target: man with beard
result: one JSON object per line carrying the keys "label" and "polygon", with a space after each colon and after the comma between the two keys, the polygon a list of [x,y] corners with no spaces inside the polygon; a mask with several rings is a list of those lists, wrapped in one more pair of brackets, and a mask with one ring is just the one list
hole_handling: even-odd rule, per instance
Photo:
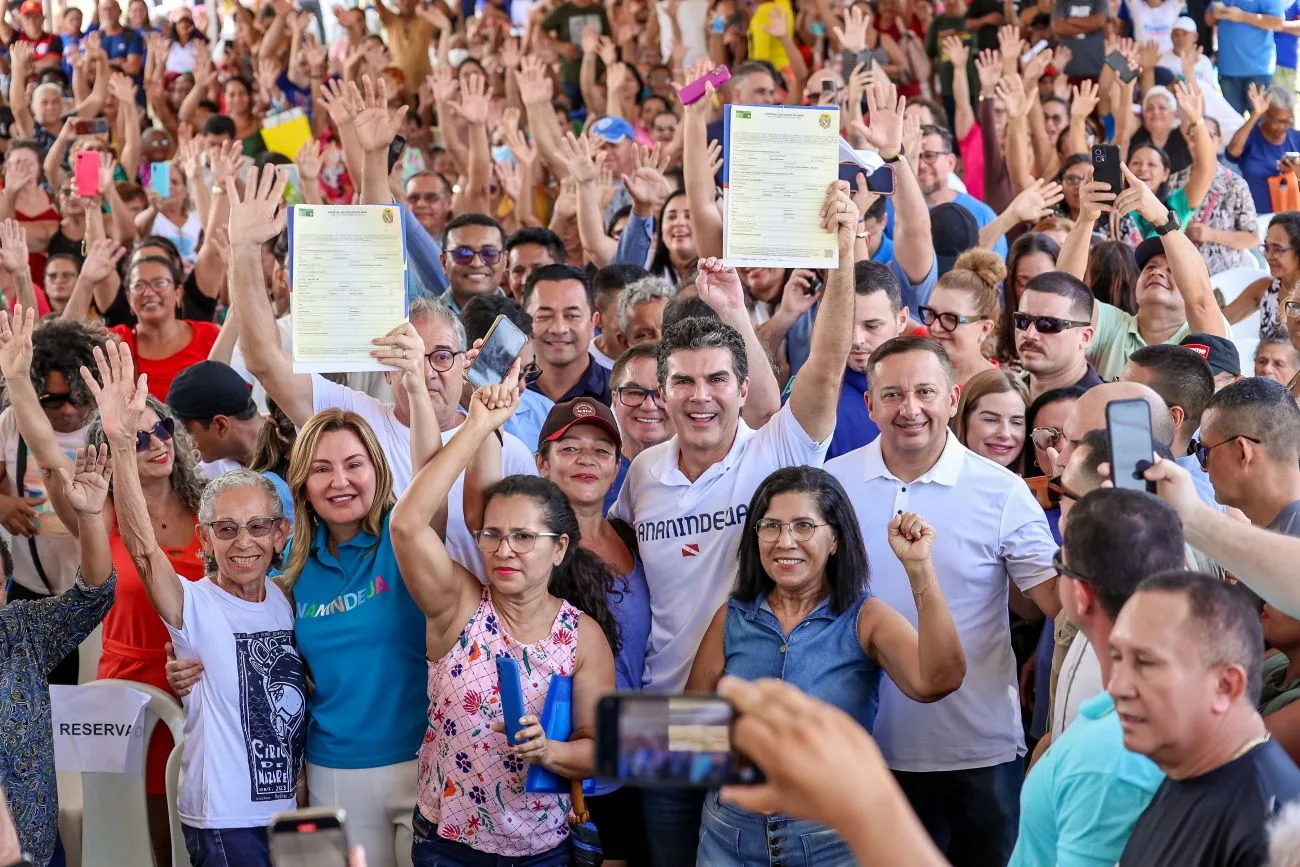
{"label": "man with beard", "polygon": [[1073,276],[1059,272],[1048,272],[1031,279],[1020,298],[1018,311],[1012,315],[1017,356],[1028,373],[1028,386],[1031,400],[1052,389],[1075,386],[1087,389],[1103,383],[1086,358],[1086,351],[1094,333],[1090,317],[1093,303],[1092,293],[1084,283]]}

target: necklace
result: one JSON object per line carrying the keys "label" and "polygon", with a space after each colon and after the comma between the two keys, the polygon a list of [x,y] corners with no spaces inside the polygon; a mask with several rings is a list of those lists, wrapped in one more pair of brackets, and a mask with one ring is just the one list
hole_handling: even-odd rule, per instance
{"label": "necklace", "polygon": [[1266,732],[1265,734],[1248,742],[1239,749],[1232,757],[1230,761],[1240,758],[1257,746],[1270,740],[1270,734]]}

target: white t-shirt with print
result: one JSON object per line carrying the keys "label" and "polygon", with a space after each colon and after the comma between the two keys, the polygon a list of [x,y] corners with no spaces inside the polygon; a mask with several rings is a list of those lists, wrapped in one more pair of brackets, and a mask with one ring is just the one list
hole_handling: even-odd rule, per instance
{"label": "white t-shirt with print", "polygon": [[194,828],[231,828],[265,826],[274,812],[296,809],[297,776],[304,760],[307,723],[307,686],[304,666],[293,641],[294,611],[279,587],[267,578],[264,601],[256,603],[237,598],[206,577],[196,582],[180,581],[184,596],[181,630],[168,626],[178,658],[197,658],[204,666],[203,676],[184,701],[186,720],[178,805],[182,822]]}
{"label": "white t-shirt with print", "polygon": [[1132,0],[1126,4],[1133,27],[1133,37],[1140,45],[1150,41],[1156,42],[1162,53],[1172,51],[1172,32],[1173,24],[1182,13],[1183,0],[1166,0],[1156,7],[1152,7],[1144,0]]}
{"label": "white t-shirt with print", "polygon": [[734,443],[725,457],[692,482],[679,469],[678,437],[644,450],[632,462],[619,495],[609,514],[634,526],[650,592],[652,623],[646,654],[644,688],[652,692],[679,692],[684,688],[696,651],[711,619],[732,590],[737,575],[739,543],[749,503],[757,487],[775,470],[799,465],[821,466],[831,438],[815,443],[803,429],[787,403],[761,429],[753,430],[740,419]]}
{"label": "white t-shirt with print", "polygon": [[[395,495],[399,497],[410,486],[413,476],[410,451],[410,429],[395,418],[394,405],[381,402],[365,394],[329,381],[318,375],[313,375],[313,412],[334,408],[356,412],[372,427],[393,473]],[[463,507],[464,473],[457,478],[448,495],[448,524],[445,544],[450,556],[484,582],[486,578],[481,554],[465,522]],[[532,451],[517,438],[502,430],[502,475],[538,475]],[[443,445],[450,440],[459,427],[441,432]]]}

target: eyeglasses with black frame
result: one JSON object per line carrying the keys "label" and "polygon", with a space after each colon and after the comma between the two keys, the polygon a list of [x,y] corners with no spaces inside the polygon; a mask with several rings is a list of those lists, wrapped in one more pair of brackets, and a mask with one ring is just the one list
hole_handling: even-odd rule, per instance
{"label": "eyeglasses with black frame", "polygon": [[87,400],[79,400],[70,392],[57,393],[47,392],[39,395],[38,402],[43,409],[54,411],[61,409],[66,405],[70,404],[79,408],[87,404]]}
{"label": "eyeglasses with black frame", "polygon": [[531,531],[517,530],[505,533],[493,528],[486,528],[474,532],[473,535],[480,550],[486,554],[491,554],[499,551],[503,540],[507,543],[510,549],[517,554],[527,554],[533,550],[539,538],[559,538],[560,534],[547,532],[539,533]]}
{"label": "eyeglasses with black frame", "polygon": [[1055,508],[1059,508],[1061,501],[1066,499],[1076,502],[1082,497],[1065,486],[1059,477],[1049,480],[1048,485],[1048,500],[1051,506]]}
{"label": "eyeglasses with black frame", "polygon": [[928,306],[918,306],[917,311],[922,323],[928,327],[936,327],[946,332],[952,332],[960,325],[983,321],[990,318],[986,316],[971,316],[949,312],[940,312]]}
{"label": "eyeglasses with black frame", "polygon": [[242,530],[247,530],[249,536],[255,538],[263,538],[274,530],[278,521],[273,517],[269,516],[253,517],[243,524],[227,520],[221,520],[210,522],[205,524],[218,539],[225,541],[236,539]]}
{"label": "eyeglasses with black frame", "polygon": [[1243,439],[1256,444],[1261,444],[1262,440],[1243,434],[1237,434],[1211,446],[1204,445],[1200,440],[1194,439],[1190,441],[1188,452],[1196,457],[1199,465],[1203,471],[1208,470],[1209,453],[1215,449],[1239,439]]}
{"label": "eyeglasses with black frame", "polygon": [[136,451],[142,453],[149,450],[153,438],[157,438],[162,443],[168,442],[173,438],[175,430],[175,420],[169,417],[160,420],[150,429],[136,432]]}
{"label": "eyeglasses with black frame", "polygon": [[1052,564],[1057,573],[1091,585],[1095,583],[1088,577],[1076,571],[1069,568],[1063,561],[1063,548],[1058,548],[1052,560]]}
{"label": "eyeglasses with black frame", "polygon": [[456,356],[462,354],[462,352],[438,348],[424,355],[426,359],[433,370],[440,373],[450,370],[453,365]]}
{"label": "eyeglasses with black frame", "polygon": [[804,519],[797,519],[788,523],[772,519],[760,519],[755,526],[755,532],[760,541],[767,543],[774,543],[779,541],[784,530],[788,528],[793,539],[798,542],[806,542],[812,539],[819,527],[830,526],[826,523],[818,523]]}
{"label": "eyeglasses with black frame", "polygon": [[632,408],[636,408],[642,406],[647,398],[660,407],[665,406],[662,392],[658,389],[649,389],[637,386],[621,386],[614,390],[623,405]]}
{"label": "eyeglasses with black frame", "polygon": [[1013,327],[1018,331],[1027,331],[1031,323],[1040,334],[1057,334],[1070,329],[1090,326],[1092,321],[1072,320],[1048,316],[1037,316],[1025,313],[1017,312],[1012,314]]}

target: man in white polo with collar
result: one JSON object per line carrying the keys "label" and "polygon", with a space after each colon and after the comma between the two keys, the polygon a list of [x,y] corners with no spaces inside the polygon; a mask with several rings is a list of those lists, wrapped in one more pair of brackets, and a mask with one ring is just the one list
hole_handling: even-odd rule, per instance
{"label": "man in white polo with collar", "polygon": [[968,660],[965,681],[957,691],[933,705],[908,700],[888,679],[882,681],[874,736],[910,802],[937,844],[957,864],[1005,864],[1014,846],[1025,748],[1008,618],[1008,594],[1012,582],[1051,618],[1059,610],[1052,559],[1057,549],[1043,511],[1020,477],[966,449],[948,429],[959,399],[951,364],[942,346],[926,337],[898,337],[881,344],[868,360],[868,410],[882,434],[872,443],[829,461],[825,468],[842,483],[856,509],[871,564],[871,592],[915,623],[925,590],[915,595],[896,558],[892,560],[885,530],[894,514],[917,512],[936,529],[933,557],[937,579],[952,611]]}
{"label": "man in white polo with collar", "polygon": [[[643,687],[654,693],[679,693],[685,686],[699,643],[713,615],[733,588],[738,568],[738,546],[749,502],[764,478],[782,467],[822,464],[835,426],[837,403],[825,395],[837,395],[851,346],[854,314],[854,259],[858,214],[844,181],[830,186],[822,214],[824,226],[837,235],[839,267],[829,272],[809,356],[784,407],[772,368],[746,309],[739,274],[712,258],[701,260],[697,282],[699,294],[719,316],[686,318],[667,327],[657,349],[657,372],[666,410],[678,433],[669,440],[644,450],[634,459],[610,515],[634,526],[650,592],[652,620]],[[647,789],[643,797],[652,865],[670,867],[695,863],[702,799],[699,793]]]}

